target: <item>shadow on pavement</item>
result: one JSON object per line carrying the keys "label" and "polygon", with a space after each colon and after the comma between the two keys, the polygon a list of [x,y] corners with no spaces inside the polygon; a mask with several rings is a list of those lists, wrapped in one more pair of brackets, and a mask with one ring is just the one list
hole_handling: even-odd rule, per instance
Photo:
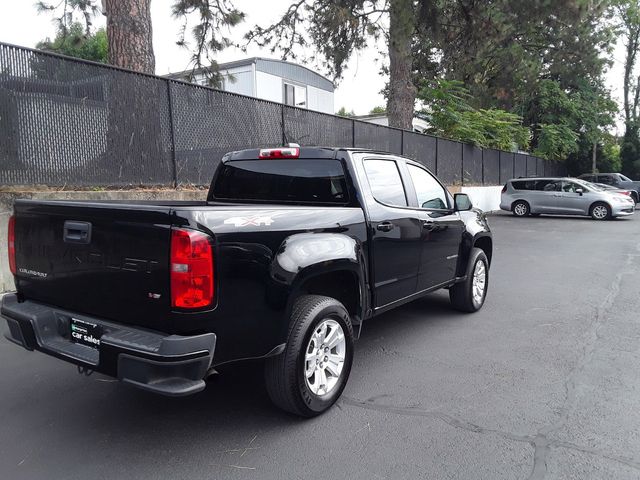
{"label": "shadow on pavement", "polygon": [[[263,362],[255,362],[225,366],[220,375],[211,377],[204,391],[193,396],[181,398],[170,398],[158,396],[132,388],[97,374],[87,379],[78,379],[72,383],[82,391],[73,401],[66,397],[52,398],[48,405],[65,419],[65,427],[84,437],[89,433],[87,419],[91,419],[90,428],[94,434],[117,431],[119,438],[123,441],[147,437],[151,430],[154,435],[167,436],[187,435],[191,438],[222,432],[271,427],[282,429],[306,422],[296,417],[282,412],[271,404],[266,392],[263,379]],[[465,319],[468,315],[450,310],[447,292],[439,292],[372,319],[365,323],[360,341],[356,343],[355,355],[366,353],[367,349],[374,348],[373,341],[383,335],[388,343],[400,342],[408,333],[420,335],[420,330],[431,328],[439,323]],[[85,387],[76,382],[87,382]]]}

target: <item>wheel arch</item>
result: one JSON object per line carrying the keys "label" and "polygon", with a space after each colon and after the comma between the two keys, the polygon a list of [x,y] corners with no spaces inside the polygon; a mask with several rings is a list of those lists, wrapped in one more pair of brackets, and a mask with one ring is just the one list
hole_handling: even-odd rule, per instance
{"label": "wheel arch", "polygon": [[369,303],[366,286],[366,260],[363,247],[358,239],[340,233],[302,233],[289,236],[281,245],[271,267],[271,277],[286,285],[288,293],[286,316],[290,315],[293,304],[300,295],[311,294],[329,296],[343,303],[352,317],[362,319],[367,311]]}
{"label": "wheel arch", "polygon": [[603,204],[607,206],[609,208],[610,214],[613,212],[613,208],[611,204],[610,205],[607,201],[601,200],[597,200],[593,202],[589,206],[588,210],[588,214],[591,215],[592,210],[595,206],[599,204]]}
{"label": "wheel arch", "polygon": [[482,232],[474,235],[466,234],[463,238],[460,249],[459,260],[457,265],[456,274],[459,277],[466,277],[468,265],[472,250],[474,247],[479,248],[484,252],[490,265],[491,265],[493,249],[493,242],[491,234],[488,232]]}
{"label": "wheel arch", "polygon": [[490,267],[492,260],[492,256],[493,242],[491,237],[487,235],[488,236],[480,236],[475,239],[473,246],[479,248],[484,251],[488,261]]}
{"label": "wheel arch", "polygon": [[347,268],[338,264],[327,270],[326,265],[316,268],[301,277],[294,286],[290,300],[291,306],[300,295],[320,295],[334,298],[344,305],[352,318],[362,318],[362,311],[363,307],[362,302],[363,293],[362,282],[360,276],[356,270],[352,268]]}

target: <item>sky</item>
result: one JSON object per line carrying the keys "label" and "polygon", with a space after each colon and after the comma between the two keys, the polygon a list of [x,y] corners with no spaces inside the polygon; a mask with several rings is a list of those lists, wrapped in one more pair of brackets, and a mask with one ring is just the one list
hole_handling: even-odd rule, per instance
{"label": "sky", "polygon": [[[385,100],[380,92],[385,84],[385,78],[379,75],[381,62],[379,51],[384,49],[384,44],[370,45],[365,49],[353,55],[341,80],[337,83],[334,105],[336,111],[342,107],[359,115],[367,114],[375,106],[385,105]],[[37,42],[45,38],[55,36],[55,26],[50,16],[44,14],[38,15],[34,6],[35,0],[0,0],[0,41],[33,48]],[[181,24],[179,20],[173,19],[170,14],[171,0],[153,0],[151,4],[156,72],[159,76],[188,68],[189,51],[175,44]],[[236,7],[247,14],[245,22],[235,28],[229,35],[235,42],[241,42],[244,33],[256,23],[266,25],[280,16],[290,4],[290,0],[233,0]],[[622,43],[615,48],[612,68],[607,72],[606,81],[615,99],[620,102],[622,87],[624,48]],[[229,48],[220,53],[217,59],[219,63],[236,60],[249,56],[260,56],[270,58],[277,58],[277,53],[272,53],[267,49],[261,49],[255,45],[249,47],[246,53],[236,48]],[[100,15],[94,22],[98,27],[104,25],[104,17]],[[327,74],[319,65],[307,64],[322,74]],[[619,121],[614,133],[622,134],[622,122]]]}

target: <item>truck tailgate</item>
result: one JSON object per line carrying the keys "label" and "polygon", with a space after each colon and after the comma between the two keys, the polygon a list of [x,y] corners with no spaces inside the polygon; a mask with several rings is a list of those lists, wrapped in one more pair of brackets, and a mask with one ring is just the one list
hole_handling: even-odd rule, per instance
{"label": "truck tailgate", "polygon": [[170,299],[169,271],[171,207],[165,206],[108,203],[17,201],[15,205],[16,279],[18,290],[23,297],[57,306],[72,311],[160,330],[169,325]]}

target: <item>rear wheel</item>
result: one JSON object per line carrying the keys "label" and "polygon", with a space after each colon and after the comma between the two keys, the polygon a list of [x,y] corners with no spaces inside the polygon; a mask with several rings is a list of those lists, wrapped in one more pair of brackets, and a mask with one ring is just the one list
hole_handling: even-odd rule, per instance
{"label": "rear wheel", "polygon": [[316,295],[306,295],[299,298],[294,305],[290,321],[290,330],[285,351],[280,355],[267,360],[265,368],[265,377],[268,394],[275,405],[284,410],[305,417],[311,417],[322,413],[332,406],[342,393],[349,375],[353,357],[353,331],[349,315],[344,306],[333,298]]}
{"label": "rear wheel", "polygon": [[478,248],[474,247],[471,252],[467,272],[466,280],[460,283],[453,285],[449,290],[450,300],[453,307],[458,310],[471,313],[479,310],[483,305],[485,301],[488,287],[489,277],[489,263],[484,251]]}
{"label": "rear wheel", "polygon": [[514,202],[512,206],[512,211],[515,216],[520,217],[524,217],[529,215],[530,213],[530,208],[529,204],[525,201],[521,200]]}
{"label": "rear wheel", "polygon": [[611,218],[611,209],[606,203],[599,202],[591,206],[590,211],[590,216],[595,220],[606,220]]}

